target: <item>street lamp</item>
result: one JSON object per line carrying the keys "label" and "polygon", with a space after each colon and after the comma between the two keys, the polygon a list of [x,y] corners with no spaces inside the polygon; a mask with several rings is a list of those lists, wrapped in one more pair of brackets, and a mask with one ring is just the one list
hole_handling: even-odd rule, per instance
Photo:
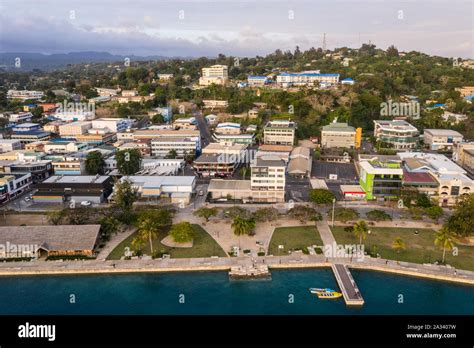
{"label": "street lamp", "polygon": [[334,227],[334,220],[335,208],[335,204],[336,200],[334,197],[332,201],[333,202],[332,217],[332,227]]}

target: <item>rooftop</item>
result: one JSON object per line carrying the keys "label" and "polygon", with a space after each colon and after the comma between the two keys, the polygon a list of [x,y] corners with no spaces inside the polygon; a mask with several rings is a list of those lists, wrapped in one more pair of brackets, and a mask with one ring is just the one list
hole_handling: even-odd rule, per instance
{"label": "rooftop", "polygon": [[322,127],[322,130],[326,132],[330,131],[339,132],[354,132],[355,134],[355,128],[351,126],[350,126],[346,123],[338,123],[334,122]]}
{"label": "rooftop", "polygon": [[409,123],[403,120],[373,120],[374,124],[378,125],[382,128],[387,130],[408,131],[417,131],[417,128],[412,125]]}
{"label": "rooftop", "polygon": [[269,159],[257,158],[252,165],[252,167],[286,167],[285,163],[283,160],[279,159]]}
{"label": "rooftop", "polygon": [[49,250],[91,250],[94,248],[101,226],[97,225],[81,225],[80,228],[76,225],[52,225],[30,226],[16,226],[0,227],[0,244],[5,245],[8,243],[26,245],[34,245]]}
{"label": "rooftop", "polygon": [[251,181],[249,180],[233,180],[215,179],[211,179],[208,187],[208,191],[218,190],[243,191],[250,191],[251,189]]}
{"label": "rooftop", "polygon": [[197,177],[193,176],[128,176],[121,179],[123,180],[128,179],[135,185],[146,187],[154,187],[158,188],[162,186],[169,186],[173,185],[184,186],[188,186],[193,185]]}
{"label": "rooftop", "polygon": [[88,184],[93,183],[102,183],[111,177],[107,176],[92,176],[84,175],[82,176],[52,176],[42,182],[45,183],[59,183],[63,184],[78,183]]}
{"label": "rooftop", "polygon": [[460,133],[454,130],[448,129],[425,129],[424,132],[427,133],[428,133],[434,136],[449,136],[462,137],[464,136]]}
{"label": "rooftop", "polygon": [[293,146],[289,145],[278,145],[262,144],[264,145],[260,145],[258,149],[259,151],[276,152],[291,152],[293,148]]}

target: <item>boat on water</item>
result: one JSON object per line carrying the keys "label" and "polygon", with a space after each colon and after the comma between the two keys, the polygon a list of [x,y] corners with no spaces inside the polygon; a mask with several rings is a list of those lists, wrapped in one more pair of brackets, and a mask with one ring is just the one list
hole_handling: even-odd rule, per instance
{"label": "boat on water", "polygon": [[342,295],[343,294],[332,289],[326,288],[310,288],[310,292],[313,294],[315,294],[319,297],[317,298],[340,298]]}

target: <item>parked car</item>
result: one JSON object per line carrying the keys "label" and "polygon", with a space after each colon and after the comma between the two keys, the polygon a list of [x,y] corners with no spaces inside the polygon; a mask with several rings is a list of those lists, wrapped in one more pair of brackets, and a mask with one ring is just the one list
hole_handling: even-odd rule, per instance
{"label": "parked car", "polygon": [[89,201],[82,201],[81,204],[83,206],[90,206],[92,203]]}

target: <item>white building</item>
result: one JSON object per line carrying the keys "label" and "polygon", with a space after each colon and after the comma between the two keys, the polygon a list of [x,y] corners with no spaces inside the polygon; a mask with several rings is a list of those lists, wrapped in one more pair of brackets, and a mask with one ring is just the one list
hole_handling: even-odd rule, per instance
{"label": "white building", "polygon": [[249,87],[260,87],[266,85],[268,82],[268,78],[265,76],[248,76],[247,81]]}
{"label": "white building", "polygon": [[13,123],[17,123],[22,122],[31,121],[33,114],[30,112],[23,112],[15,113],[7,112],[2,114],[1,113],[1,117],[8,118],[9,122]]}
{"label": "white building", "polygon": [[214,65],[207,68],[202,68],[202,75],[199,80],[199,85],[204,86],[208,86],[212,84],[221,85],[225,85],[228,80],[228,67],[224,65]]}
{"label": "white building", "polygon": [[22,149],[22,144],[19,140],[7,139],[0,139],[0,153],[3,153],[15,150],[19,150]]}
{"label": "white building", "polygon": [[82,151],[87,149],[88,147],[87,143],[71,142],[66,142],[68,141],[62,142],[63,141],[59,142],[49,142],[45,144],[44,145],[44,152],[49,153],[60,153],[64,154],[77,152]]}
{"label": "white building", "polygon": [[65,121],[86,121],[94,119],[94,112],[86,111],[66,111],[62,112],[56,112],[51,115],[53,117],[60,120]]}
{"label": "white building", "polygon": [[355,146],[356,136],[356,132],[355,128],[350,126],[346,123],[340,123],[334,122],[327,125],[323,126],[321,134],[321,146],[323,149],[328,148],[344,148],[353,149]]}
{"label": "white building", "polygon": [[316,84],[335,85],[339,83],[340,74],[321,74],[318,69],[317,71],[308,71],[296,73],[283,73],[277,76],[276,80],[278,85],[284,88],[295,86],[312,86]]}
{"label": "white building", "polygon": [[424,144],[428,146],[432,150],[453,150],[453,145],[463,141],[463,135],[456,131],[448,129],[425,129],[423,136]]}
{"label": "white building", "polygon": [[75,122],[67,123],[59,126],[59,134],[62,136],[70,136],[81,135],[86,134],[88,130],[92,128],[92,123],[87,121],[77,121]]}
{"label": "white building", "polygon": [[99,96],[104,97],[110,97],[117,96],[120,91],[120,89],[102,88],[95,88]]}
{"label": "white building", "polygon": [[180,118],[176,119],[173,123],[173,128],[178,129],[187,129],[194,130],[197,128],[196,123],[196,118],[194,117],[191,117],[187,118]]}
{"label": "white building", "polygon": [[203,100],[204,108],[206,109],[223,108],[227,108],[228,106],[228,101],[226,100]]}
{"label": "white building", "polygon": [[267,123],[264,128],[264,144],[281,145],[293,145],[295,137],[296,123],[292,121],[280,120],[274,120]]}
{"label": "white building", "polygon": [[458,114],[446,111],[443,111],[445,112],[441,115],[444,121],[449,122],[449,124],[458,124],[468,119],[468,116],[463,114]]}
{"label": "white building", "polygon": [[199,150],[200,142],[199,137],[160,137],[151,140],[151,152],[152,156],[163,157],[167,156],[170,152],[174,150],[178,157],[184,157],[185,155],[196,154]]}
{"label": "white building", "polygon": [[417,128],[403,120],[374,120],[374,135],[376,139],[391,145],[394,149],[401,150],[409,150],[417,147],[419,139],[419,132]]}
{"label": "white building", "polygon": [[158,79],[161,81],[168,81],[172,79],[174,75],[172,74],[161,73],[157,74]]}
{"label": "white building", "polygon": [[99,119],[94,119],[92,122],[92,128],[97,129],[106,129],[110,132],[116,133],[117,132],[122,132],[132,127],[133,123],[133,120],[125,118],[97,118]]}
{"label": "white building", "polygon": [[34,99],[40,99],[44,97],[44,93],[40,91],[36,91],[32,90],[31,91],[27,90],[8,90],[7,93],[7,99],[19,99],[23,100]]}

